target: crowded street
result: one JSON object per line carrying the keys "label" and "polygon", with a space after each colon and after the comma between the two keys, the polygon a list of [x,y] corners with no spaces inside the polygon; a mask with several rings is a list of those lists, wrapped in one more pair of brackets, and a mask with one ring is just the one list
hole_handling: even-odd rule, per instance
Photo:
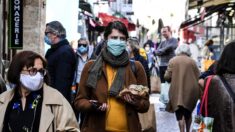
{"label": "crowded street", "polygon": [[0,132],[235,132],[235,11],[235,0],[68,0],[0,0],[0,128]]}

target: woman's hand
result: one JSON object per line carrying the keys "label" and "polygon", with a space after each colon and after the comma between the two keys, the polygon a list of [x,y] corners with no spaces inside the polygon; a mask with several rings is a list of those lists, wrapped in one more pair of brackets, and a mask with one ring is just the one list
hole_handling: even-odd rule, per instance
{"label": "woman's hand", "polygon": [[125,102],[133,105],[137,105],[138,104],[138,100],[139,102],[141,97],[138,95],[134,95],[130,93],[127,93],[123,95],[122,98]]}
{"label": "woman's hand", "polygon": [[89,102],[93,105],[91,106],[97,110],[101,111],[105,111],[109,108],[108,107],[107,103],[101,103],[97,101],[99,100],[89,100]]}

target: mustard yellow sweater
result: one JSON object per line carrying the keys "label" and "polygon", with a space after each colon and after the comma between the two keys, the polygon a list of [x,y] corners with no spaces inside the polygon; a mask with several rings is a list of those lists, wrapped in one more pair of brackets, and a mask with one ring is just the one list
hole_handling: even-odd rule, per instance
{"label": "mustard yellow sweater", "polygon": [[[128,127],[127,122],[126,111],[125,104],[122,102],[117,100],[116,98],[112,97],[108,97],[108,109],[106,113],[106,132],[128,132]],[[107,78],[108,84],[108,89],[110,90],[111,85],[115,77],[117,70],[117,69],[112,68],[110,65],[106,65]]]}

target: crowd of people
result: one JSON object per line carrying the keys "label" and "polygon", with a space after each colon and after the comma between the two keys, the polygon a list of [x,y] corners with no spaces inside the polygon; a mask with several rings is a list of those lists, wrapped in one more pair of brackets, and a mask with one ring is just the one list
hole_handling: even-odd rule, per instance
{"label": "crowd of people", "polygon": [[138,113],[144,113],[148,111],[150,104],[149,97],[151,93],[151,76],[153,76],[153,71],[160,79],[162,84],[166,82],[170,83],[169,100],[166,107],[166,111],[175,113],[179,126],[180,132],[189,131],[192,123],[192,113],[203,94],[209,76],[213,75],[209,87],[207,99],[208,116],[214,119],[213,128],[213,132],[235,132],[235,107],[234,103],[235,99],[235,55],[233,52],[235,49],[235,41],[232,41],[226,45],[219,60],[215,60],[212,46],[214,40],[208,40],[205,45],[202,51],[202,70],[191,56],[190,48],[188,44],[179,44],[178,40],[172,36],[171,28],[167,25],[160,30],[164,40],[158,44],[154,44],[150,39],[142,45],[137,37],[129,37],[127,28],[122,22],[118,21],[110,22],[105,29],[101,42],[95,47],[91,44],[87,38],[80,38],[71,44],[66,38],[66,31],[62,24],[58,21],[53,21],[46,24],[44,41],[50,46],[44,57],[32,51],[22,51],[16,54],[11,61],[7,74],[7,80],[13,88],[4,92],[0,96],[0,109],[1,113],[0,120],[0,130],[6,132],[27,131],[43,131],[108,132],[141,132],[142,130],[138,115]]}

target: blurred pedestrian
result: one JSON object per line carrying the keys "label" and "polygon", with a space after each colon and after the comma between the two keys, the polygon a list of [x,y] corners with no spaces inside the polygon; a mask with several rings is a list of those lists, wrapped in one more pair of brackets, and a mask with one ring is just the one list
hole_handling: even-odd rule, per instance
{"label": "blurred pedestrian", "polygon": [[46,24],[45,37],[45,39],[44,37],[46,43],[52,47],[47,51],[45,56],[48,62],[48,70],[50,77],[50,86],[57,89],[57,90],[61,92],[68,101],[71,102],[71,88],[73,80],[76,67],[76,57],[74,52],[67,39],[66,38],[66,31],[62,24],[60,22],[56,21],[52,21],[52,22]]}
{"label": "blurred pedestrian", "polygon": [[215,58],[214,57],[214,52],[213,47],[214,41],[211,39],[209,39],[205,44],[201,52],[201,56],[202,58],[201,63],[202,61],[201,66],[201,68],[202,72],[206,71],[213,63]]}
{"label": "blurred pedestrian", "polygon": [[167,68],[167,66],[169,62],[169,60],[175,56],[175,52],[174,52],[177,47],[178,43],[177,39],[172,37],[172,35],[171,28],[168,26],[166,26],[162,28],[161,31],[162,34],[165,39],[165,40],[161,42],[156,51],[157,52],[155,52],[159,59],[159,63],[160,77],[162,83],[164,83],[165,82],[164,75]]}
{"label": "blurred pedestrian", "polygon": [[[88,45],[90,45],[89,42],[87,38],[81,38],[77,41],[77,45],[76,52],[77,61],[76,65],[77,65],[75,73],[73,85],[72,90],[72,103],[74,100],[76,95],[78,90],[79,90],[79,85],[81,78],[81,74],[84,67],[87,62],[92,59],[95,59],[95,55],[93,53],[93,49]],[[78,118],[81,123],[82,121],[84,116],[81,114],[79,115],[80,112],[78,111],[76,112],[77,118]]]}
{"label": "blurred pedestrian", "polygon": [[128,39],[127,43],[127,47],[129,54],[129,56],[130,60],[139,61],[142,65],[143,66],[147,77],[148,82],[148,86],[150,89],[150,73],[148,65],[148,61],[145,59],[144,58],[144,57],[140,55],[139,50],[139,42],[137,38],[132,38],[132,37]]}
{"label": "blurred pedestrian", "polygon": [[199,85],[203,88],[204,86],[205,81],[204,83],[205,78],[211,75],[215,75],[216,69],[217,61],[213,61],[215,62],[208,68],[209,69],[203,72],[201,72],[201,74],[199,78],[199,82],[198,80]]}
{"label": "blurred pedestrian", "polygon": [[186,127],[186,131],[189,132],[190,130],[190,126],[192,121],[192,117],[191,116],[194,109],[196,105],[197,101],[200,97],[200,90],[198,82],[199,75],[200,73],[195,61],[190,57],[191,54],[189,45],[185,44],[180,44],[176,50],[176,56],[170,60],[164,77],[165,77],[166,81],[172,82],[171,83],[169,93],[169,102],[167,105],[166,110],[169,112],[175,112],[178,123],[179,124],[180,132],[184,132],[185,130],[185,125]]}
{"label": "blurred pedestrian", "polygon": [[147,54],[148,66],[150,70],[154,67],[155,67],[155,63],[157,63],[157,60],[155,56],[154,50],[155,49],[151,47],[149,42],[147,41],[143,46],[143,47],[145,50]]}
{"label": "blurred pedestrian", "polygon": [[210,85],[209,83],[208,98],[208,117],[210,117],[214,118],[213,128],[213,132],[234,132],[235,130],[235,99],[235,53],[234,55],[235,47],[235,41],[232,41],[226,45],[217,64],[216,69],[216,74],[212,79]]}
{"label": "blurred pedestrian", "polygon": [[147,80],[145,72],[143,68],[139,62],[135,61],[136,75],[132,72],[131,65],[126,48],[127,45],[126,42],[128,38],[128,33],[127,29],[124,24],[118,21],[113,21],[108,24],[104,33],[104,37],[107,43],[101,52],[100,56],[94,61],[90,61],[86,63],[81,75],[82,77],[80,81],[80,89],[75,100],[75,108],[80,111],[86,113],[82,126],[81,131],[86,132],[109,132],[113,131],[134,132],[141,132],[141,126],[139,122],[138,116],[137,112],[147,112],[149,105],[149,98],[148,93],[144,92],[143,96],[133,94],[132,92],[127,92],[124,94],[123,90],[128,90],[132,89],[129,86],[132,84],[136,84],[144,86],[147,86]]}
{"label": "blurred pedestrian", "polygon": [[77,60],[77,64],[75,77],[77,85],[79,88],[79,83],[81,78],[81,74],[85,64],[91,59],[95,59],[95,55],[93,54],[93,50],[89,48],[89,41],[85,38],[80,38],[77,43],[77,48],[76,52]]}
{"label": "blurred pedestrian", "polygon": [[41,132],[70,131],[79,132],[78,125],[73,111],[68,101],[56,90],[48,86],[48,74],[46,70],[46,63],[45,59],[38,54],[34,52],[30,51],[22,51],[14,56],[11,63],[7,74],[7,78],[9,82],[16,86],[12,89],[7,91],[0,95],[0,110],[1,114],[0,119],[0,131],[7,132],[9,131],[14,132],[24,131],[27,132]]}

